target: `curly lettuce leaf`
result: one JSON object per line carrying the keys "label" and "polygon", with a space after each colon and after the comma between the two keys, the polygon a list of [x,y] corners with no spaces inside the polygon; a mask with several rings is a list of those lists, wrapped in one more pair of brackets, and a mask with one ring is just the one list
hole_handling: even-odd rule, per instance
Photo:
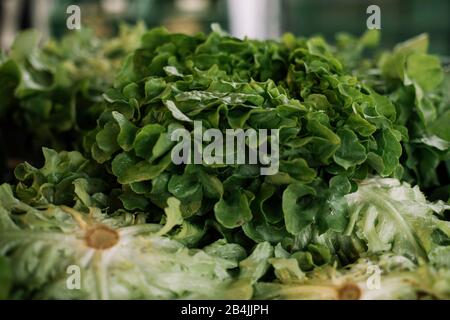
{"label": "curly lettuce leaf", "polygon": [[436,203],[429,203],[418,187],[412,187],[406,183],[402,183],[394,179],[385,179],[373,178],[360,182],[357,192],[347,195],[346,198],[349,204],[350,222],[346,231],[347,236],[353,234],[366,242],[370,254],[389,252],[406,256],[411,259],[417,261],[423,260],[428,261],[430,255],[434,255],[434,250],[440,250],[441,243],[446,242],[441,240],[435,240],[438,235],[446,239],[450,238],[450,222],[444,220],[441,214],[450,207],[441,201]]}
{"label": "curly lettuce leaf", "polygon": [[[179,220],[174,220],[175,216],[180,217],[179,204],[176,199],[169,201],[169,206],[166,210],[168,222],[163,226],[156,224],[146,224],[144,216],[120,212],[107,216],[97,208],[91,207],[88,215],[66,206],[52,206],[44,210],[38,210],[23,203],[15,198],[9,185],[4,184],[0,188],[2,203],[0,207],[0,250],[1,262],[8,261],[10,269],[2,269],[2,276],[12,280],[10,296],[23,298],[54,299],[196,299],[204,298],[215,299],[249,299],[253,294],[252,281],[238,281],[231,276],[230,270],[238,267],[238,262],[245,257],[245,252],[235,245],[219,242],[205,250],[190,250],[177,241],[165,236]],[[67,286],[69,275],[66,271],[72,266],[77,266],[81,271],[81,290],[72,290]],[[230,246],[234,247],[240,254],[229,254]],[[2,282],[2,295],[8,289],[7,284]],[[12,275],[4,274],[7,270],[11,270]]]}
{"label": "curly lettuce leaf", "polygon": [[[387,254],[379,257],[362,258],[344,269],[338,269],[334,266],[326,265],[306,274],[299,272],[291,274],[290,278],[286,278],[284,273],[278,278],[279,282],[263,282],[256,284],[255,299],[337,300],[387,300],[438,299],[450,299],[450,274],[448,269],[435,269],[426,265],[416,266],[413,262],[402,256]],[[279,258],[272,261],[274,267],[280,269],[280,264],[287,266],[286,259]]]}

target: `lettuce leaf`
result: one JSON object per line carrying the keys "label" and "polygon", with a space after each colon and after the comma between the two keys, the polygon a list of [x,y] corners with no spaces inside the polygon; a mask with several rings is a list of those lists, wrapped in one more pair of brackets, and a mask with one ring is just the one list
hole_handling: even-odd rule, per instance
{"label": "lettuce leaf", "polygon": [[[2,266],[8,263],[10,268],[1,268],[2,283],[0,293],[15,298],[57,299],[198,299],[202,298],[215,299],[248,299],[253,295],[252,283],[258,278],[253,274],[252,257],[245,263],[245,251],[237,245],[232,245],[219,241],[204,250],[188,249],[179,242],[166,236],[177,222],[180,215],[179,202],[173,198],[169,199],[169,206],[166,210],[167,217],[165,226],[145,223],[145,214],[132,214],[119,211],[112,215],[105,215],[100,209],[91,207],[88,215],[66,206],[50,206],[43,211],[29,206],[15,198],[9,185],[5,184],[0,187],[0,254]],[[72,290],[68,284],[71,280],[70,271],[73,266],[80,269],[80,290]],[[245,265],[244,276],[240,279],[232,276],[230,271],[238,266],[239,262]],[[229,254],[231,248],[240,254]],[[251,279],[246,280],[252,274]]]}
{"label": "lettuce leaf", "polygon": [[[361,259],[343,269],[338,269],[333,266],[328,265],[316,269],[306,275],[298,271],[287,280],[285,276],[279,277],[279,282],[266,283],[262,281],[256,285],[255,299],[286,299],[319,300],[395,300],[402,299],[406,300],[419,299],[450,299],[450,274],[448,269],[435,269],[427,265],[415,266],[413,262],[404,257],[391,254],[386,254],[381,256]],[[287,268],[289,260],[279,258],[271,260],[277,271],[281,268],[280,264]]]}

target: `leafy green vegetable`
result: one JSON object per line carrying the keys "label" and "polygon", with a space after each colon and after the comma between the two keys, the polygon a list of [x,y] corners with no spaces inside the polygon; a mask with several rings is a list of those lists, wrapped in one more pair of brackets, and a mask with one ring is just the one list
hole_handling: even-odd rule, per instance
{"label": "leafy green vegetable", "polygon": [[[211,212],[221,228],[232,229],[234,234],[239,233],[241,228],[249,239],[275,243],[284,239],[292,238],[310,224],[317,224],[323,232],[329,229],[343,231],[347,220],[340,199],[348,190],[336,194],[329,186],[335,176],[349,184],[375,173],[385,176],[397,176],[403,171],[400,159],[406,129],[396,123],[396,109],[389,99],[378,94],[349,74],[334,55],[334,49],[319,38],[293,40],[285,38],[284,42],[239,40],[220,32],[203,35],[190,36],[169,33],[163,29],[154,29],[143,35],[141,47],[135,51],[119,72],[114,87],[105,93],[106,109],[98,120],[98,127],[85,137],[85,146],[95,160],[110,169],[124,189],[143,195],[154,205],[164,208],[167,197],[174,196],[181,202],[183,216],[193,221],[208,220]],[[176,165],[169,158],[176,145],[169,139],[175,129],[182,128],[195,135],[194,121],[201,121],[203,129],[219,129],[224,135],[227,129],[280,129],[280,147],[279,172],[271,176],[260,176],[258,171],[262,164],[222,165],[206,163],[191,165]],[[278,212],[267,212],[261,202],[273,202],[283,203]],[[131,196],[121,197],[124,206],[130,207]],[[147,187],[136,192],[136,185]],[[167,181],[164,185],[157,183],[162,180]],[[154,193],[156,184],[159,197]],[[144,207],[135,203],[134,207]]]}
{"label": "leafy green vegetable", "polygon": [[[236,40],[215,26],[211,34],[173,34],[160,27],[145,32],[139,27],[123,29],[118,38],[101,41],[85,30],[39,48],[37,32],[29,31],[19,35],[9,55],[0,54],[0,116],[6,137],[23,136],[5,126],[10,124],[30,135],[31,148],[46,145],[59,151],[43,147],[44,164],[40,167],[33,158],[15,168],[16,185],[0,185],[0,298],[177,299],[387,299],[450,299],[450,223],[448,219],[450,156],[450,74],[440,58],[427,53],[428,36],[421,35],[370,59],[365,52],[378,44],[380,34],[371,30],[359,38],[340,33],[333,46],[320,37],[298,38],[288,33],[278,41]],[[244,149],[225,149],[215,144],[233,137],[233,132],[277,131],[277,135],[254,139],[249,133],[244,139]],[[276,171],[263,175],[268,155],[255,164],[249,160],[256,147],[276,148]],[[77,280],[70,275],[80,269],[81,290],[69,289]],[[174,140],[173,136],[193,138],[188,148]],[[183,160],[201,158],[199,163],[174,161],[183,152]],[[224,160],[244,156],[244,163]],[[9,148],[3,148],[1,156],[11,156]],[[202,152],[210,153],[210,159],[200,157]]]}
{"label": "leafy green vegetable", "polygon": [[[252,294],[252,282],[233,278],[229,271],[237,267],[240,260],[253,273],[250,260],[244,263],[245,251],[237,245],[230,245],[220,241],[211,245],[203,251],[188,249],[178,242],[163,236],[172,229],[174,217],[180,214],[178,201],[172,198],[166,211],[168,220],[164,226],[145,223],[145,215],[120,212],[107,216],[97,208],[91,208],[88,215],[65,206],[51,206],[44,210],[38,210],[23,203],[15,198],[9,185],[1,185],[0,190],[0,250],[2,267],[8,260],[12,269],[1,268],[1,278],[12,279],[13,286],[11,295],[17,298],[28,297],[43,299],[165,299],[184,298],[197,299],[201,298],[248,299]],[[70,286],[77,283],[70,270],[74,266],[80,269],[80,286],[79,291]],[[2,296],[8,293],[8,282],[2,282]],[[228,252],[236,250],[238,254]]]}
{"label": "leafy green vegetable", "polygon": [[[331,230],[321,233],[315,225],[310,225],[298,234],[294,241],[282,243],[280,257],[296,259],[302,271],[309,271],[315,267],[330,263],[336,263],[342,266],[355,261],[359,258],[368,255],[373,256],[390,252],[396,255],[401,255],[417,263],[427,263],[437,268],[448,268],[449,257],[450,222],[444,219],[444,211],[450,209],[449,205],[441,201],[432,203],[426,200],[424,194],[417,188],[390,178],[371,178],[359,182],[357,191],[343,196],[342,208],[349,218],[343,232]],[[307,208],[315,208],[313,203]]]}
{"label": "leafy green vegetable", "polygon": [[18,182],[15,188],[18,197],[27,204],[37,208],[44,207],[53,204],[74,206],[80,210],[86,210],[91,206],[96,206],[100,208],[104,208],[112,206],[111,199],[109,196],[114,196],[114,189],[111,189],[111,184],[107,183],[107,175],[94,163],[86,159],[77,151],[68,152],[64,151],[59,153],[51,149],[43,148],[45,163],[43,167],[39,169],[35,168],[27,163],[23,163],[17,166],[15,170],[15,175]]}
{"label": "leafy green vegetable", "polygon": [[[425,265],[416,268],[412,262],[402,256],[388,255],[372,258],[362,258],[353,264],[344,269],[338,269],[328,265],[317,269],[307,275],[301,272],[291,273],[287,279],[285,273],[277,275],[280,282],[267,283],[263,282],[256,284],[256,299],[289,299],[326,300],[386,300],[403,299],[407,300],[416,299],[449,299],[450,290],[450,275],[448,270],[436,270]],[[271,260],[275,269],[287,268],[289,260],[279,258]]]}
{"label": "leafy green vegetable", "polygon": [[[143,32],[143,25],[132,27],[122,26],[118,37],[110,40],[102,39],[95,36],[92,30],[84,29],[77,32],[72,32],[59,41],[50,40],[40,47],[40,34],[33,30],[25,31],[17,37],[8,56],[0,61],[0,98],[2,102],[0,109],[1,134],[5,136],[5,151],[8,158],[20,158],[36,162],[40,159],[40,149],[44,146],[62,150],[81,149],[82,133],[95,127],[95,121],[103,109],[102,95],[113,83],[116,72],[119,68],[124,57],[138,46],[140,37]],[[9,139],[20,143],[13,144]],[[27,145],[26,149],[20,146]]]}
{"label": "leafy green vegetable", "polygon": [[450,198],[448,183],[450,175],[448,167],[450,140],[448,122],[450,103],[449,95],[450,83],[450,74],[448,68],[443,68],[441,61],[437,56],[427,54],[429,38],[425,33],[396,46],[391,52],[386,52],[378,59],[366,63],[364,68],[356,68],[359,77],[364,78],[366,83],[379,93],[389,98],[395,105],[397,116],[397,123],[407,128],[409,139],[402,142],[404,151],[401,161],[405,170],[403,178],[411,183],[418,184],[434,198],[445,200]]}
{"label": "leafy green vegetable", "polygon": [[[368,252],[373,253],[385,252],[389,251],[406,256],[412,259],[428,259],[429,255],[433,255],[433,250],[440,250],[439,244],[433,241],[433,235],[440,234],[445,237],[450,238],[450,223],[435,216],[434,213],[441,214],[450,207],[442,202],[431,204],[426,201],[424,196],[417,187],[412,188],[405,183],[401,184],[397,181],[388,179],[380,180],[374,179],[361,183],[356,193],[347,196],[350,205],[351,221],[346,232],[348,234],[355,232],[357,236],[362,238],[367,242]],[[445,260],[450,261],[450,256],[448,256]]]}

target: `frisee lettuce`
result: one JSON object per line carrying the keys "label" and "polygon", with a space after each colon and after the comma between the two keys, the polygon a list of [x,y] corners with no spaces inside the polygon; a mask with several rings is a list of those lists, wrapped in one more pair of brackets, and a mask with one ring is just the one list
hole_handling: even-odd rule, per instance
{"label": "frisee lettuce", "polygon": [[[271,251],[270,245],[262,244],[248,258],[244,249],[237,245],[218,241],[201,250],[189,249],[179,242],[165,236],[176,225],[181,223],[179,201],[174,198],[169,198],[165,225],[145,223],[145,215],[121,212],[109,216],[93,206],[87,214],[66,206],[51,206],[41,210],[31,207],[15,198],[9,185],[5,184],[0,187],[0,235],[1,273],[2,281],[0,286],[2,297],[48,299],[250,299],[253,293],[253,283],[265,272],[264,263]],[[69,281],[73,281],[67,271],[73,265],[80,269],[80,290],[71,290]],[[232,271],[241,265],[241,275],[233,276]]]}

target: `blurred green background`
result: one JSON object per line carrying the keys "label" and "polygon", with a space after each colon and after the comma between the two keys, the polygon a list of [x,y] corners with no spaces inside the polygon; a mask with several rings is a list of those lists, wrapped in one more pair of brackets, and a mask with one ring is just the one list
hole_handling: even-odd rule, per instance
{"label": "blurred green background", "polygon": [[[1,0],[2,15],[10,17],[6,7],[20,4],[20,11],[15,20],[17,29],[36,27],[47,30],[47,34],[58,36],[66,32],[66,7],[72,4],[81,5],[83,26],[93,26],[98,33],[108,35],[114,33],[119,23],[125,21],[131,23],[142,20],[150,27],[164,25],[174,31],[189,33],[200,31],[209,31],[211,23],[218,22],[225,29],[238,36],[247,35],[258,38],[275,37],[287,31],[300,35],[309,36],[313,34],[321,34],[330,40],[338,32],[345,31],[358,36],[366,30],[366,8],[373,3],[381,7],[382,46],[387,47],[420,33],[427,32],[431,37],[431,52],[450,56],[450,0],[387,0],[383,1],[367,0],[197,0],[18,0]],[[5,30],[5,19],[2,19],[3,35]],[[8,41],[3,40],[3,47],[8,46]],[[45,2],[48,9],[41,8]]]}
{"label": "blurred green background", "polygon": [[450,55],[450,1],[446,0],[391,0],[385,1],[363,0],[341,0],[337,1],[321,0],[283,0],[283,12],[287,13],[283,18],[283,30],[291,30],[297,34],[308,36],[319,32],[331,40],[336,32],[345,31],[355,34],[360,34],[366,30],[366,20],[369,15],[365,13],[368,6],[372,4],[378,5],[381,10],[381,21],[382,41],[383,47],[391,47],[397,43],[424,32],[431,34],[431,52]]}

